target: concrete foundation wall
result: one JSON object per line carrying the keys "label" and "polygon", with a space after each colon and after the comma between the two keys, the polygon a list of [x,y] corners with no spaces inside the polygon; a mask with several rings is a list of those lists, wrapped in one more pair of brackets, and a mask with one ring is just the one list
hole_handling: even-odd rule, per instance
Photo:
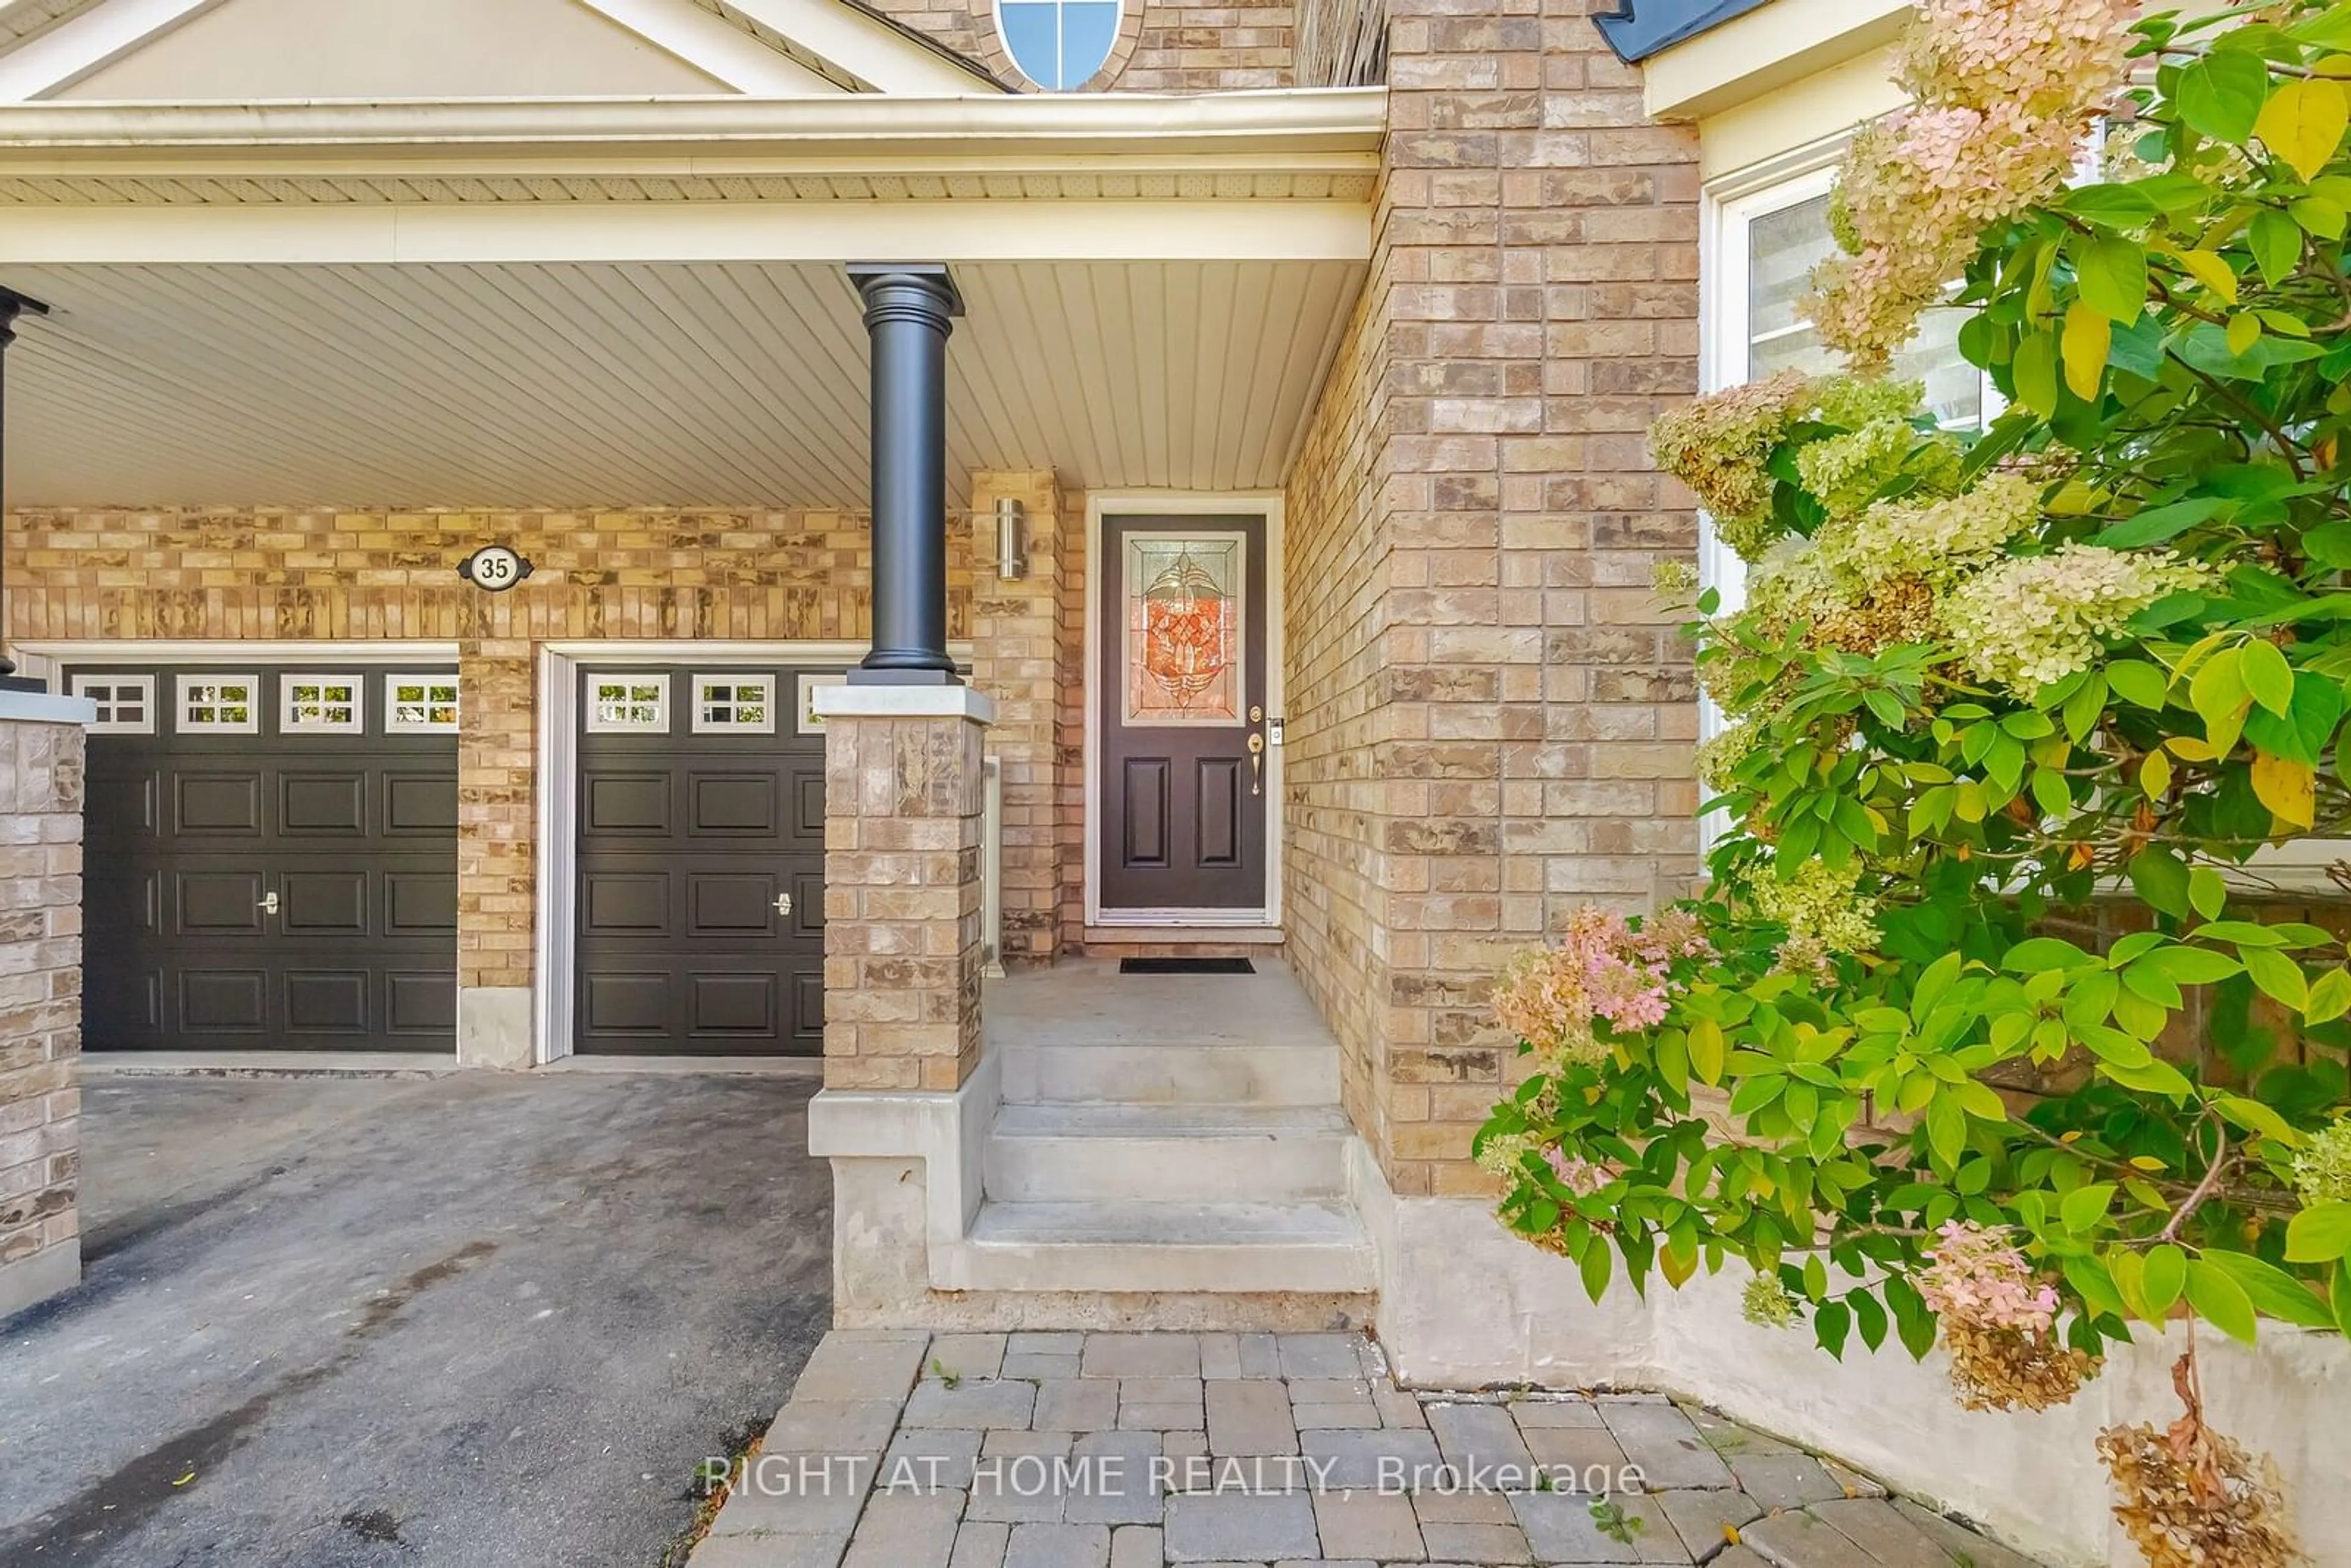
{"label": "concrete foundation wall", "polygon": [[0,1319],[76,1284],[81,1275],[78,1213],[81,955],[81,856],[85,734],[90,704],[0,691]]}
{"label": "concrete foundation wall", "polygon": [[[1381,1254],[1380,1340],[1405,1383],[1437,1388],[1504,1385],[1660,1389],[1700,1400],[1742,1422],[1838,1456],[1903,1492],[1963,1516],[2053,1568],[2140,1568],[2140,1557],[2110,1521],[2108,1480],[2093,1448],[2098,1430],[2116,1422],[2166,1425],[2179,1413],[2169,1371],[2182,1346],[2181,1333],[2122,1349],[2069,1406],[2036,1415],[1965,1411],[1951,1393],[1941,1352],[1916,1364],[1896,1343],[1873,1354],[1855,1342],[1841,1363],[1816,1348],[1809,1331],[1750,1325],[1740,1313],[1741,1270],[1697,1279],[1678,1292],[1654,1280],[1646,1301],[1619,1282],[1593,1305],[1573,1266],[1508,1234],[1481,1201],[1393,1196],[1367,1160],[1356,1171],[1357,1195]],[[2351,1343],[2267,1322],[2261,1345],[2249,1351],[2208,1329],[2199,1339],[2203,1385],[2213,1425],[2279,1463],[2300,1536],[2318,1563],[2335,1563],[2329,1544],[2351,1540],[2351,1493],[2342,1487],[2344,1411],[2351,1398]]]}

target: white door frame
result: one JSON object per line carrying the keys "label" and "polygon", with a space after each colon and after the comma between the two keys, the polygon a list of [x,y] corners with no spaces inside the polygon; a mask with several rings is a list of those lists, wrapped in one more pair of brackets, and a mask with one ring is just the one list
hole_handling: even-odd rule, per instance
{"label": "white door frame", "polygon": [[[748,665],[854,665],[870,649],[863,640],[774,640],[613,639],[558,639],[539,644],[537,703],[538,844],[534,895],[533,1061],[541,1066],[572,1054],[576,952],[573,901],[569,894],[576,881],[578,801],[578,674],[583,666],[686,664],[718,669]],[[953,643],[948,649],[960,664],[969,661],[970,644]],[[789,705],[797,715],[797,695],[778,693],[778,706]],[[673,713],[685,711],[685,702],[673,698]]]}
{"label": "white door frame", "polygon": [[1261,515],[1265,521],[1265,550],[1266,706],[1269,717],[1282,717],[1285,690],[1284,587],[1284,499],[1281,493],[1132,490],[1089,494],[1087,497],[1083,689],[1084,740],[1083,788],[1084,923],[1089,926],[1245,928],[1280,926],[1284,831],[1282,747],[1270,743],[1266,748],[1267,880],[1265,904],[1261,909],[1103,909],[1101,901],[1101,810],[1102,705],[1110,699],[1100,674],[1105,619],[1102,603],[1103,519],[1111,516]]}

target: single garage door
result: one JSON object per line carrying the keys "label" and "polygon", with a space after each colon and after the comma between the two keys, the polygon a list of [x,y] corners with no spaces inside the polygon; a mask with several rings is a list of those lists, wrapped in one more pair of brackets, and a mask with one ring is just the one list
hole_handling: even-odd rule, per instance
{"label": "single garage door", "polygon": [[85,860],[87,1044],[98,1049],[454,1051],[455,1047],[457,678],[448,669],[348,669],[326,663],[292,667],[68,666],[66,688],[98,704],[89,746]]}
{"label": "single garage door", "polygon": [[586,669],[580,674],[576,1049],[583,1053],[822,1054],[824,763],[821,734],[807,711],[809,692],[840,674],[789,667],[637,666]]}

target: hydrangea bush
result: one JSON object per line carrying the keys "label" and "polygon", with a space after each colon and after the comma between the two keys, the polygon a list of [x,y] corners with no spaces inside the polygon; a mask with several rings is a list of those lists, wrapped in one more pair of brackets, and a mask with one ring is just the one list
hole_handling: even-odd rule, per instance
{"label": "hydrangea bush", "polygon": [[[2351,194],[2351,0],[2283,0],[2187,23],[2102,0],[1925,0],[1898,72],[1916,106],[1859,137],[1833,206],[1844,255],[1823,270],[1813,316],[1855,376],[1782,375],[1705,400],[1658,423],[1654,446],[1749,566],[1742,605],[1698,599],[1698,671],[1725,723],[1698,762],[1722,834],[1698,895],[1646,920],[1589,912],[1500,979],[1496,1011],[1533,1060],[1478,1139],[1510,1228],[1575,1262],[1590,1291],[1748,1263],[1750,1317],[1803,1328],[1825,1349],[1942,1346],[1970,1406],[2038,1409],[2070,1399],[2113,1344],[2180,1316],[2251,1341],[2263,1320],[2351,1333],[2351,971],[2338,934],[2263,913],[2265,847],[2351,835],[2342,756],[2351,703],[2351,281],[2343,260]],[[2185,1414],[2168,1428],[2116,1427],[2100,1441],[2126,1527],[2155,1566],[2292,1561],[2274,1480],[2243,1448],[2203,1426],[2192,1358],[2178,1375]],[[1980,438],[1937,430],[1913,386],[1873,379],[1930,307],[1967,311],[1959,343],[2008,402]]]}

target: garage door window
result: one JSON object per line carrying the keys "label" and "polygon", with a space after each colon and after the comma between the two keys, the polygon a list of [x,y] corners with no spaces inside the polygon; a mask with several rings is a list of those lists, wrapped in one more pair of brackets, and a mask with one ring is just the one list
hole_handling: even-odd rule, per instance
{"label": "garage door window", "polygon": [[425,678],[394,674],[385,676],[386,728],[389,733],[453,732],[457,728],[458,685],[454,678]]}
{"label": "garage door window", "polygon": [[291,734],[357,733],[363,730],[363,679],[359,675],[289,674],[281,678],[281,733]]}
{"label": "garage door window", "polygon": [[148,675],[76,675],[72,681],[72,695],[93,701],[97,717],[90,729],[97,734],[153,734],[155,729],[154,677]]}
{"label": "garage door window", "polygon": [[258,677],[248,674],[178,676],[177,729],[183,734],[251,734],[258,732]]}
{"label": "garage door window", "polygon": [[601,674],[591,677],[587,727],[590,733],[667,733],[669,678],[666,674]]}
{"label": "garage door window", "polygon": [[775,677],[768,674],[698,674],[694,677],[695,700],[691,724],[695,733],[775,734]]}

